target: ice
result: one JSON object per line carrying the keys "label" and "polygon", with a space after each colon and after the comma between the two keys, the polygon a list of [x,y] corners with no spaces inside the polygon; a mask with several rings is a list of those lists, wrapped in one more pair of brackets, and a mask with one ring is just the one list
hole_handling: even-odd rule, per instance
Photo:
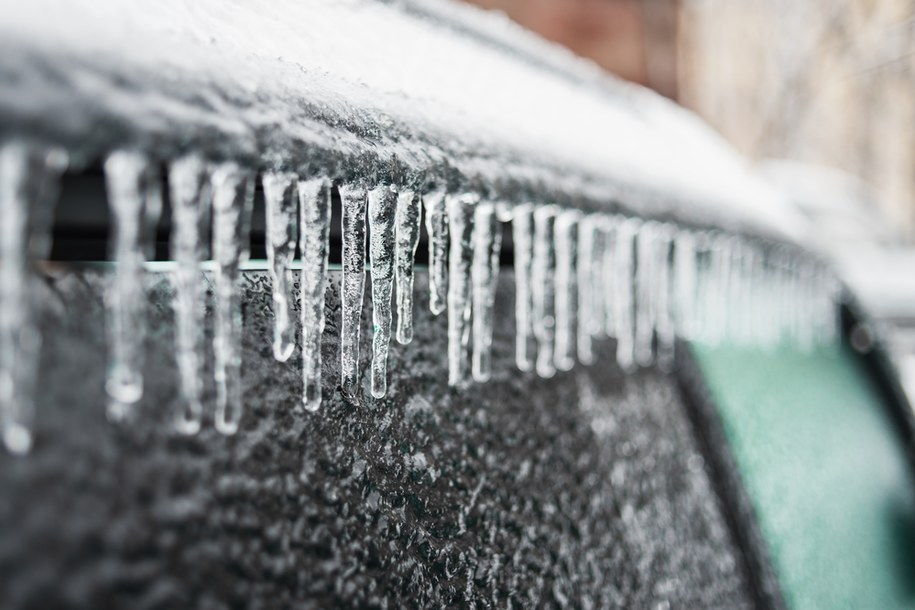
{"label": "ice", "polygon": [[301,297],[302,347],[303,361],[303,407],[312,413],[320,408],[322,397],[322,366],[321,345],[325,322],[324,312],[328,262],[331,207],[331,183],[326,177],[297,182],[300,208],[300,248],[302,256]]}
{"label": "ice", "polygon": [[554,227],[554,236],[556,264],[555,273],[555,345],[554,364],[557,370],[568,371],[574,366],[576,355],[576,347],[575,340],[576,332],[578,288],[576,270],[576,261],[578,226],[581,215],[579,211],[567,210],[558,214]]}
{"label": "ice", "polygon": [[396,340],[402,344],[410,344],[413,336],[413,293],[415,253],[419,242],[422,210],[420,194],[411,190],[402,190],[397,201],[397,210],[395,218],[395,281],[398,313],[396,331]]}
{"label": "ice", "polygon": [[473,255],[472,240],[474,207],[479,202],[479,196],[470,193],[447,197],[447,212],[450,236],[448,286],[448,383],[452,386],[462,385],[468,378],[468,349],[470,337],[471,299],[471,268]]}
{"label": "ice", "polygon": [[577,242],[576,265],[578,292],[578,318],[576,343],[578,360],[583,364],[589,365],[594,363],[594,354],[592,344],[592,332],[596,324],[592,292],[595,288],[593,277],[599,271],[595,267],[594,255],[595,251],[595,235],[598,229],[596,215],[586,215],[579,221]]}
{"label": "ice", "polygon": [[673,368],[676,334],[672,298],[673,298],[671,272],[671,248],[674,229],[669,225],[661,225],[658,229],[656,237],[656,246],[654,252],[655,260],[654,267],[655,275],[654,280],[656,287],[655,333],[657,344],[657,361],[660,368],[667,373]]}
{"label": "ice", "polygon": [[638,232],[640,221],[631,218],[621,221],[618,227],[615,246],[616,254],[616,281],[617,287],[614,293],[614,315],[617,322],[616,326],[617,334],[617,364],[624,371],[631,371],[635,364],[635,332],[633,315],[634,301],[634,291],[633,287],[635,267],[634,257],[635,237]]}
{"label": "ice", "polygon": [[117,263],[113,285],[108,295],[109,368],[105,387],[109,397],[107,412],[110,419],[116,422],[128,417],[143,393],[143,380],[142,373],[146,324],[143,264],[149,253],[161,208],[159,177],[156,167],[143,153],[130,150],[112,152],[105,161],[104,169],[113,225],[113,233],[111,247],[113,260]]}
{"label": "ice", "polygon": [[556,256],[554,238],[555,221],[558,210],[554,205],[540,206],[534,212],[534,225],[531,292],[532,298],[532,315],[534,334],[537,340],[536,373],[543,378],[551,378],[555,373],[555,282]]}
{"label": "ice", "polygon": [[652,221],[643,223],[637,235],[636,293],[635,310],[635,360],[641,366],[650,366],[654,361],[654,351],[653,347],[656,312],[656,294],[657,290],[655,266],[657,262],[655,253],[656,243],[657,224]]}
{"label": "ice", "polygon": [[340,349],[342,388],[352,396],[356,391],[359,375],[359,346],[365,281],[366,229],[367,192],[363,187],[354,185],[345,185],[340,187],[340,193],[342,205],[342,237],[343,241],[341,290],[342,300]]}
{"label": "ice", "polygon": [[686,340],[692,340],[695,334],[696,280],[697,266],[695,237],[692,232],[686,229],[678,231],[674,241],[674,298],[675,322],[677,333]]}
{"label": "ice", "polygon": [[297,214],[296,178],[293,174],[269,172],[264,174],[262,181],[265,203],[266,237],[266,248],[268,264],[271,279],[274,310],[274,324],[273,353],[276,360],[284,363],[292,355],[295,345],[295,327],[292,323],[291,308],[294,296],[289,266],[294,257],[298,237],[297,225],[298,221]]}
{"label": "ice", "polygon": [[594,263],[594,268],[597,273],[594,279],[594,285],[599,288],[593,292],[594,297],[595,321],[596,328],[594,334],[604,334],[610,337],[615,337],[619,334],[616,325],[614,297],[617,281],[615,274],[617,253],[614,247],[619,219],[602,217],[596,243],[595,254],[601,258]]}
{"label": "ice", "polygon": [[520,205],[513,208],[512,227],[515,285],[515,319],[516,326],[515,359],[518,368],[523,371],[531,371],[534,367],[534,347],[532,313],[532,297],[531,293],[534,221],[533,216],[534,207],[530,205]]}
{"label": "ice", "polygon": [[218,431],[229,436],[237,432],[243,412],[243,401],[241,381],[241,360],[242,316],[240,298],[240,263],[248,236],[241,234],[244,224],[245,210],[249,208],[254,189],[254,182],[252,174],[233,162],[225,162],[215,167],[212,172],[213,238],[213,257],[216,263],[215,288],[214,376],[216,384],[216,406],[214,424]]}
{"label": "ice", "polygon": [[432,313],[437,316],[444,311],[447,305],[448,277],[449,227],[448,211],[446,207],[445,192],[441,190],[436,190],[423,196],[428,243],[430,299],[429,305]]}
{"label": "ice", "polygon": [[371,268],[373,318],[373,355],[372,360],[371,393],[374,398],[383,398],[387,390],[387,359],[389,347],[392,316],[391,307],[395,260],[395,220],[398,204],[398,190],[396,186],[381,186],[369,192],[370,259]]}
{"label": "ice", "polygon": [[499,260],[501,249],[501,229],[494,204],[481,204],[476,207],[474,215],[472,267],[472,310],[473,314],[472,329],[473,340],[472,365],[472,376],[475,381],[484,382],[490,378],[492,373],[492,357],[493,311],[499,271]]}
{"label": "ice", "polygon": [[201,427],[203,411],[202,400],[203,385],[202,366],[205,357],[204,338],[204,291],[201,262],[207,256],[211,205],[211,193],[207,162],[199,155],[188,155],[173,161],[168,168],[172,213],[171,256],[176,263],[174,279],[176,293],[174,302],[175,320],[176,361],[178,366],[180,411],[176,420],[176,430],[186,434],[195,434]]}
{"label": "ice", "polygon": [[59,179],[68,161],[62,150],[34,146],[23,142],[9,142],[0,147],[0,427],[4,445],[10,453],[20,455],[29,452],[33,443],[32,428],[35,406],[34,392],[37,379],[41,338],[29,303],[28,258],[46,258],[50,250],[50,222],[59,187]]}

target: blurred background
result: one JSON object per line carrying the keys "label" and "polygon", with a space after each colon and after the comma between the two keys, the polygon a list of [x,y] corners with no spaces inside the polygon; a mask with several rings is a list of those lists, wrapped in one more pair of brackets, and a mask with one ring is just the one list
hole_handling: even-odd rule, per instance
{"label": "blurred background", "polygon": [[762,165],[769,174],[792,192],[807,187],[812,175],[820,196],[829,198],[840,192],[850,206],[848,224],[866,222],[880,241],[911,240],[915,229],[915,2],[902,0],[468,0],[486,8],[503,11],[514,20],[624,78],[649,87],[697,112],[743,153],[757,160],[779,159],[793,162]]}

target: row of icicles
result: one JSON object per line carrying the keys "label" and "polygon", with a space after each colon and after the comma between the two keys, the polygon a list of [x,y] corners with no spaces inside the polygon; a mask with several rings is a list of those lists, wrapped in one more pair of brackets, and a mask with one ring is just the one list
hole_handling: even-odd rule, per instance
{"label": "row of icicles", "polygon": [[[503,222],[511,222],[515,271],[516,364],[545,378],[579,363],[594,363],[593,338],[615,337],[617,363],[624,371],[657,363],[663,370],[671,367],[676,336],[713,343],[724,340],[768,349],[788,340],[806,348],[835,341],[837,284],[821,264],[744,238],[607,214],[587,214],[550,205],[506,205],[484,202],[475,194],[436,191],[421,193],[386,184],[371,189],[349,184],[338,187],[342,206],[341,386],[348,394],[356,393],[367,245],[373,308],[371,394],[378,399],[386,395],[387,363],[395,298],[398,311],[394,336],[401,345],[412,341],[413,270],[423,214],[429,239],[430,310],[436,315],[448,310],[448,384],[458,387],[468,380],[486,381],[492,374],[493,317]],[[201,278],[211,226],[215,303],[213,351],[216,390],[214,427],[223,434],[235,434],[242,416],[240,267],[246,258],[255,174],[230,161],[214,165],[193,153],[168,163],[168,185],[172,211],[171,256],[174,261],[176,348],[181,407],[176,426],[181,433],[196,434],[203,422],[204,289]],[[32,318],[27,289],[28,260],[48,259],[53,209],[67,157],[61,151],[12,142],[0,148],[0,412],[5,446],[14,454],[30,450],[40,335]],[[326,177],[303,179],[289,173],[267,173],[261,177],[266,206],[267,252],[275,315],[273,351],[276,360],[287,361],[296,347],[291,264],[297,245],[301,253],[300,309],[304,409],[316,411],[322,402],[321,353],[333,183]],[[162,203],[160,166],[135,150],[110,153],[104,166],[113,230],[111,249],[116,268],[108,296],[109,365],[106,383],[110,419],[128,418],[142,397],[145,320],[144,263],[150,258]]]}

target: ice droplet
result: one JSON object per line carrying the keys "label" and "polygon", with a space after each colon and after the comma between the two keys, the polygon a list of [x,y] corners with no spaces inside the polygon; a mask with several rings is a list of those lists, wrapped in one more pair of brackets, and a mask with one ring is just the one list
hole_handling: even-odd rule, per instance
{"label": "ice droplet", "polygon": [[205,161],[197,155],[188,155],[172,162],[169,167],[170,196],[172,212],[171,255],[176,264],[174,279],[176,293],[174,303],[176,323],[176,360],[178,369],[180,410],[175,424],[178,431],[185,434],[196,434],[202,425],[202,364],[204,357],[204,332],[203,279],[200,267],[201,261],[206,257],[211,201],[208,167]]}
{"label": "ice droplet", "polygon": [[295,346],[295,328],[292,322],[291,307],[294,296],[289,265],[294,257],[297,239],[297,216],[296,177],[288,173],[271,173],[264,173],[262,181],[265,204],[266,236],[266,248],[268,264],[271,279],[274,310],[274,324],[273,353],[276,361],[286,362],[292,354]]}
{"label": "ice droplet", "polygon": [[576,353],[575,341],[578,291],[575,261],[577,247],[578,225],[581,214],[574,210],[568,210],[559,213],[555,221],[554,236],[556,264],[555,277],[555,317],[556,323],[554,365],[559,371],[568,371],[574,366]]}
{"label": "ice droplet", "polygon": [[31,428],[34,420],[35,396],[41,338],[30,307],[27,257],[44,258],[49,254],[51,243],[51,222],[59,188],[59,179],[67,164],[66,154],[62,150],[41,148],[22,142],[9,142],[0,147],[0,259],[0,426],[3,443],[9,452],[16,455],[28,454],[33,443]]}
{"label": "ice droplet", "polygon": [[592,343],[592,330],[595,325],[592,292],[596,289],[593,280],[595,272],[594,266],[595,236],[597,229],[595,215],[587,215],[578,222],[578,232],[576,262],[578,293],[577,355],[580,363],[587,365],[593,364],[594,358]]}
{"label": "ice droplet", "polygon": [[481,204],[476,207],[474,215],[472,275],[473,305],[473,346],[472,373],[474,380],[482,382],[490,379],[492,371],[492,359],[493,313],[499,269],[499,260],[501,249],[501,230],[494,205],[489,204]]}
{"label": "ice droplet", "polygon": [[322,366],[321,345],[325,322],[324,312],[328,262],[331,207],[331,183],[326,177],[298,182],[298,191],[300,206],[300,248],[302,256],[301,297],[302,347],[303,361],[303,407],[312,413],[320,408],[322,397]]}
{"label": "ice droplet", "polygon": [[341,290],[342,304],[341,334],[340,342],[342,388],[351,395],[356,392],[359,374],[359,350],[361,323],[365,283],[366,223],[367,194],[365,188],[349,185],[340,186],[342,209],[342,237],[343,241]]}
{"label": "ice droplet", "polygon": [[383,398],[387,390],[387,360],[389,348],[392,316],[391,307],[394,267],[394,240],[395,219],[398,202],[398,188],[392,185],[375,188],[369,194],[370,257],[371,268],[373,317],[374,330],[371,386],[371,393],[374,398]]}
{"label": "ice droplet", "polygon": [[158,171],[143,154],[135,151],[116,151],[109,155],[104,165],[109,204],[113,219],[112,259],[117,263],[113,286],[107,297],[109,312],[108,327],[110,347],[109,364],[106,388],[109,397],[107,413],[110,419],[117,422],[126,418],[143,393],[142,372],[146,326],[143,264],[149,252],[161,207]]}
{"label": "ice droplet", "polygon": [[536,208],[534,212],[534,223],[532,279],[533,328],[537,343],[536,373],[543,378],[552,377],[556,371],[554,362],[555,348],[555,274],[556,260],[554,239],[554,230],[557,208],[551,205]]}
{"label": "ice droplet", "polygon": [[214,375],[216,385],[216,407],[214,425],[218,432],[229,435],[237,432],[243,412],[243,401],[241,381],[241,360],[242,316],[240,296],[240,262],[244,251],[243,242],[248,237],[241,234],[244,225],[243,218],[253,196],[254,177],[231,161],[215,166],[212,175],[213,201],[213,257],[216,263],[215,292]]}
{"label": "ice droplet", "polygon": [[617,342],[617,364],[624,371],[631,371],[635,364],[635,344],[633,311],[634,301],[634,292],[633,287],[635,266],[634,257],[635,237],[638,231],[639,221],[635,219],[625,219],[618,226],[615,245],[616,253],[616,289],[614,293],[614,315],[616,320]]}
{"label": "ice droplet", "polygon": [[534,349],[531,284],[533,252],[533,206],[525,204],[517,206],[513,209],[512,228],[515,286],[515,309],[516,325],[515,358],[517,368],[526,372],[534,369]]}
{"label": "ice droplet", "polygon": [[448,285],[448,361],[449,367],[448,384],[454,386],[462,384],[468,378],[467,354],[470,336],[471,296],[472,233],[474,208],[479,199],[476,195],[465,194],[446,197],[450,237]]}
{"label": "ice droplet", "polygon": [[409,344],[413,337],[413,294],[415,253],[419,242],[422,208],[419,194],[411,190],[403,190],[398,197],[395,221],[395,279],[398,314],[396,332],[396,340],[402,344]]}
{"label": "ice droplet", "polygon": [[425,217],[428,240],[430,296],[430,311],[437,316],[445,310],[447,303],[448,279],[449,225],[445,193],[440,189],[423,196],[423,204],[425,208]]}

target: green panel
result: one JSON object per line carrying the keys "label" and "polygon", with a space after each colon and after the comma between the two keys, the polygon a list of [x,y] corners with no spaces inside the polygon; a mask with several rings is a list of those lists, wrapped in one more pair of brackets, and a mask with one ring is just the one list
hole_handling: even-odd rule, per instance
{"label": "green panel", "polygon": [[694,349],[718,407],[739,468],[767,541],[788,607],[804,610],[810,608],[915,608],[915,489],[901,440],[876,389],[849,352],[824,350],[809,355],[786,349],[773,353],[697,345]]}

